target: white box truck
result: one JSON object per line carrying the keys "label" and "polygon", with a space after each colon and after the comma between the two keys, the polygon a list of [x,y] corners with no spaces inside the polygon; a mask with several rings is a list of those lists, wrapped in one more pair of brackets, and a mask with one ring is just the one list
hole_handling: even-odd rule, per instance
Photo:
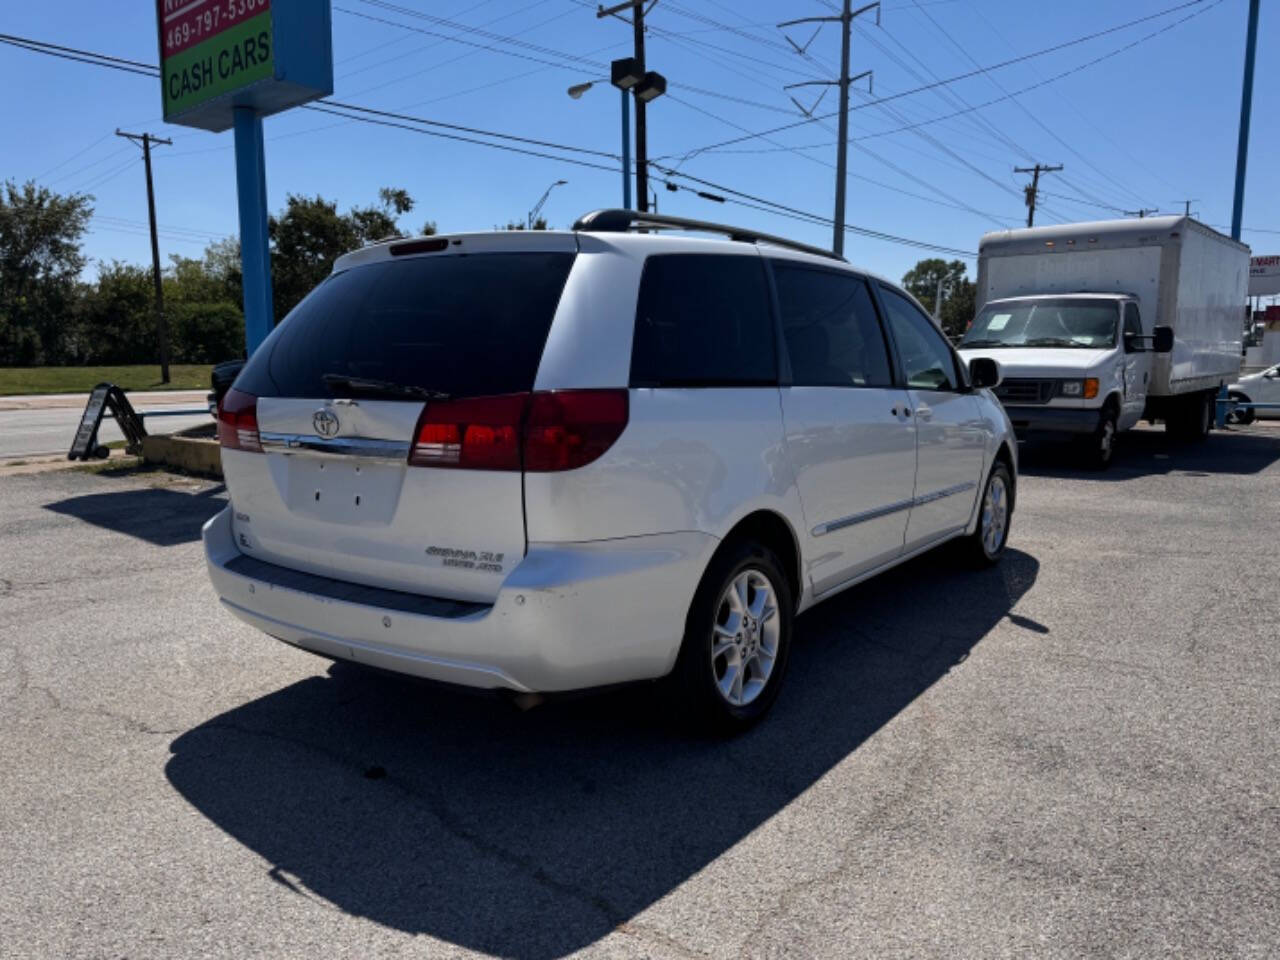
{"label": "white box truck", "polygon": [[1062,225],[987,233],[979,245],[975,319],[957,347],[966,361],[986,356],[999,362],[1003,379],[996,390],[1019,436],[1054,435],[1075,437],[1088,464],[1101,469],[1110,463],[1115,437],[1142,419],[1164,421],[1169,432],[1187,439],[1204,438],[1213,423],[1218,388],[1238,378],[1247,301],[1249,248],[1184,215]]}

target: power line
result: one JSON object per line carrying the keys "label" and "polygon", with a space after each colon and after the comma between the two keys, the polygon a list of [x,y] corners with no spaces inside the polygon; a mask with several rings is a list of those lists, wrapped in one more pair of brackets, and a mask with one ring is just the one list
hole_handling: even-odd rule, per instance
{"label": "power line", "polygon": [[[988,71],[1000,69],[1081,44],[1184,9],[1208,3],[1207,11],[1224,0],[1186,0],[1176,6],[1099,31],[987,66],[877,99],[851,109],[860,109],[911,96],[976,76]],[[735,138],[699,148],[700,153],[755,138],[805,126],[819,120],[831,119],[838,114],[833,112],[797,121],[750,135]],[[1013,93],[1017,95],[1047,84],[1099,62],[1107,57],[1102,57]],[[976,109],[1003,101],[1005,96],[979,105]],[[962,115],[966,111],[959,111],[941,119]],[[1161,30],[1147,36],[1143,40],[1156,36]],[[1185,18],[1170,26],[1176,26],[1189,18]],[[1133,43],[1112,54],[1128,49]]]}

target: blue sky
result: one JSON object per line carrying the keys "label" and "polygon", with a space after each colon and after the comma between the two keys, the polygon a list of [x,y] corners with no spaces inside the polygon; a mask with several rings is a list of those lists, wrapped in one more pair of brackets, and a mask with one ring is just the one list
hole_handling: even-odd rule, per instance
{"label": "blue sky", "polygon": [[[1174,213],[1188,197],[1206,223],[1230,223],[1247,0],[1205,0],[1196,6],[1066,49],[876,107],[854,95],[847,218],[854,225],[971,251],[984,231],[1024,221],[1021,167],[1035,160],[1066,165],[1064,172],[1045,176],[1041,222],[1110,218],[1140,206]],[[618,93],[603,82],[576,101],[565,95],[569,84],[604,76],[599,64],[630,53],[630,27],[615,19],[598,20],[586,0],[394,0],[334,0],[335,99],[614,153],[620,149]],[[776,21],[832,12],[822,0],[659,0],[649,15],[648,61],[669,79],[669,94],[649,107],[650,154],[682,172],[796,208],[830,217],[834,197],[835,119],[708,151],[700,148],[802,119],[782,86],[829,75],[839,60],[839,31],[830,24],[807,46],[807,59],[791,51]],[[97,260],[149,261],[143,174],[135,146],[112,135],[116,127],[173,137],[174,146],[157,148],[155,165],[162,254],[199,255],[206,241],[237,232],[232,134],[208,134],[161,122],[159,81],[47,57],[0,44],[0,81],[7,95],[0,175],[94,194],[97,214],[85,248]],[[373,201],[380,185],[405,187],[418,203],[401,225],[416,230],[428,218],[445,231],[484,229],[524,216],[550,182],[565,178],[543,211],[555,227],[590,209],[621,204],[620,172],[590,169],[297,110],[266,120],[268,190],[274,211],[289,193],[320,194],[346,207]],[[853,38],[853,67],[874,70],[874,96],[895,94],[1174,7],[1179,0],[918,0],[885,0],[880,28],[865,18]],[[153,3],[68,0],[54,4],[5,4],[0,31],[153,63],[158,59]],[[1280,7],[1263,4],[1245,226],[1280,232],[1280,192],[1274,186],[1280,129],[1268,91],[1280,90]],[[828,246],[831,229],[667,189],[656,183],[661,211],[738,223]],[[849,236],[845,254],[853,261],[896,278],[927,252],[880,240]],[[1070,76],[951,119],[935,119],[1007,95],[1069,70]],[[1280,233],[1244,233],[1256,253],[1280,252]],[[512,44],[412,15],[416,12],[514,39]],[[423,34],[422,29],[478,42],[489,50]],[[1198,16],[1150,39],[1142,38],[1194,12]],[[807,106],[821,88],[793,91]],[[834,89],[816,112],[835,111]],[[802,45],[812,30],[788,31]]]}

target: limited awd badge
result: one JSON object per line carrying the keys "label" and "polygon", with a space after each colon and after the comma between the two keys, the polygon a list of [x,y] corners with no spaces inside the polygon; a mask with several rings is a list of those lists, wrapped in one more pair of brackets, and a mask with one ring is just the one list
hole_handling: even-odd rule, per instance
{"label": "limited awd badge", "polygon": [[323,408],[313,413],[313,428],[318,435],[325,438],[336,436],[340,428],[338,417],[331,411]]}

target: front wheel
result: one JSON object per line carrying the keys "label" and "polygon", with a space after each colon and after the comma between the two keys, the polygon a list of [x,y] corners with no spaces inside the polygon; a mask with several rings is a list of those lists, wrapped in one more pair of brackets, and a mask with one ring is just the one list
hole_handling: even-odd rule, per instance
{"label": "front wheel", "polygon": [[727,545],[714,557],[696,591],[686,622],[686,631],[671,682],[678,709],[695,728],[733,734],[751,726],[767,712],[777,698],[789,657],[793,604],[789,583],[776,556],[766,546],[750,541]]}
{"label": "front wheel", "polygon": [[1085,444],[1085,464],[1089,469],[1104,470],[1110,466],[1114,455],[1114,448],[1117,431],[1117,419],[1115,411],[1109,408],[1103,411],[1098,427]]}
{"label": "front wheel", "polygon": [[970,561],[977,566],[989,566],[998,562],[1007,544],[1013,509],[1013,483],[1012,474],[1007,464],[997,460],[991,471],[979,505],[979,516],[975,531],[965,540],[965,551]]}

